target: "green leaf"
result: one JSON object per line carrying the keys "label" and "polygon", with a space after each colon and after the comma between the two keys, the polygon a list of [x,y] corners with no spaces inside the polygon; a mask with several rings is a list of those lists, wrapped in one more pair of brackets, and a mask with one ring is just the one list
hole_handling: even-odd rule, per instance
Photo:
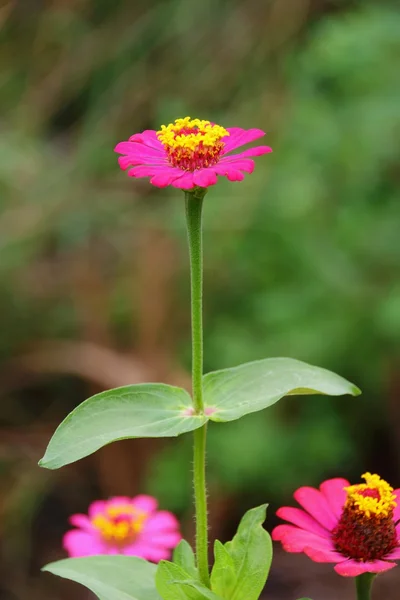
{"label": "green leaf", "polygon": [[223,596],[228,600],[258,600],[267,579],[272,559],[272,544],[270,536],[262,526],[266,516],[266,504],[248,511],[243,517],[239,525],[237,532],[232,541],[224,545],[233,560],[237,581],[230,596]]}
{"label": "green leaf", "polygon": [[195,594],[194,598],[197,600],[221,600],[221,597],[217,595],[207,587],[200,582],[196,580],[185,580],[183,581],[175,581],[172,583],[177,584],[190,589],[191,587]]}
{"label": "green leaf", "polygon": [[42,570],[79,583],[86,587],[102,600],[160,600],[155,584],[156,565],[135,556],[109,555],[65,559],[48,564]]}
{"label": "green leaf", "polygon": [[337,395],[347,394],[356,395],[361,393],[357,387],[341,377],[325,369],[309,365],[298,360],[287,358],[271,358],[243,364],[237,367],[222,370],[209,373],[204,376],[204,400],[207,412],[213,421],[223,422],[237,419],[247,414],[261,410],[273,404],[286,395],[316,394]]}
{"label": "green leaf", "polygon": [[207,416],[191,415],[192,402],[188,393],[183,389],[163,384],[141,384],[121,387],[100,393],[88,399],[71,412],[56,430],[39,465],[51,469],[55,469],[87,456],[104,446],[114,441],[130,438],[142,437],[173,437],[198,428],[206,422]]}
{"label": "green leaf", "polygon": [[156,573],[156,586],[157,590],[164,600],[220,600],[220,598],[196,579],[192,579],[188,573],[178,565],[167,561],[160,561]]}
{"label": "green leaf", "polygon": [[232,557],[224,545],[216,539],[214,546],[214,557],[215,559],[211,574],[211,590],[223,598],[229,599],[232,595],[237,581],[237,574],[235,570],[235,565]]}
{"label": "green leaf", "polygon": [[182,539],[179,543],[174,550],[173,555],[173,563],[177,565],[183,569],[186,573],[195,579],[198,579],[198,572],[196,566],[195,560],[195,556],[192,548],[186,540]]}

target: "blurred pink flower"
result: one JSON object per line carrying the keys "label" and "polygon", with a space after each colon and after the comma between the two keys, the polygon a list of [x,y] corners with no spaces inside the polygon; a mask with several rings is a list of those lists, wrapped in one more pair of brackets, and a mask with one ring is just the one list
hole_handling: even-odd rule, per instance
{"label": "blurred pink flower", "polygon": [[157,502],[153,497],[145,495],[139,495],[133,498],[125,497],[114,497],[106,501],[95,501],[89,506],[88,515],[78,514],[70,516],[70,523],[77,528],[69,531],[64,535],[63,546],[71,558],[103,554],[120,554],[138,556],[153,562],[158,562],[171,556],[171,550],[181,541],[181,535],[179,531],[179,524],[175,516],[171,512],[157,510]]}
{"label": "blurred pink flower", "polygon": [[244,179],[244,172],[252,173],[255,163],[249,157],[262,155],[273,151],[267,146],[259,146],[245,150],[236,154],[229,154],[234,150],[265,135],[264,131],[257,129],[225,128],[207,121],[185,117],[167,126],[163,125],[160,131],[146,130],[130,137],[128,141],[119,142],[114,151],[123,155],[118,159],[120,167],[124,170],[128,169],[128,175],[135,178],[149,177],[152,184],[158,187],[165,187],[171,185],[176,188],[187,190],[197,187],[205,188],[217,183],[217,176],[225,176],[231,181],[240,181]]}
{"label": "blurred pink flower", "polygon": [[377,475],[366,473],[363,477],[367,483],[352,485],[344,479],[331,479],[322,483],[319,490],[309,487],[299,488],[293,496],[305,510],[289,507],[279,508],[277,515],[294,525],[279,525],[272,531],[272,538],[281,542],[284,549],[289,552],[303,552],[316,562],[335,563],[335,571],[342,576],[354,577],[366,572],[375,573],[386,571],[397,565],[391,561],[400,559],[400,489],[395,490]]}

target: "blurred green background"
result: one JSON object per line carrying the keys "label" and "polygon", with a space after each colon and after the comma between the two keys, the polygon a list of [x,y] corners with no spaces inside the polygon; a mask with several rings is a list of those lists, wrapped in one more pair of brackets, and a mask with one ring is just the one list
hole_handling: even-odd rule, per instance
{"label": "blurred green background", "polygon": [[[190,386],[190,336],[188,266],[181,191],[155,189],[145,180],[132,180],[119,170],[113,146],[134,133],[188,115],[230,126],[263,128],[275,153],[257,159],[256,171],[241,184],[220,180],[205,200],[205,366],[207,371],[269,356],[292,356],[336,371],[364,389],[361,398],[290,397],[267,411],[230,424],[210,427],[208,463],[212,536],[231,536],[244,509],[265,501],[270,502],[269,529],[275,524],[274,512],[300,484],[317,485],[324,478],[340,475],[358,481],[365,470],[375,471],[400,486],[400,189],[399,185],[400,83],[400,13],[395,1],[297,0],[5,0],[0,7],[0,127],[0,303],[2,328],[0,342],[0,600],[88,598],[79,588],[39,574],[40,565],[64,555],[60,544],[72,512],[85,512],[92,499],[119,494],[153,493],[182,519],[185,535],[192,537],[191,494],[191,437],[168,441],[143,440],[120,442],[58,472],[41,471],[36,464],[58,422],[87,396],[109,387],[150,380]],[[309,568],[312,582],[332,569],[305,561],[288,579],[284,570],[294,559],[277,551],[277,565],[271,576],[269,599],[313,594],[302,585]],[[324,600],[345,584],[336,577],[324,587]]]}

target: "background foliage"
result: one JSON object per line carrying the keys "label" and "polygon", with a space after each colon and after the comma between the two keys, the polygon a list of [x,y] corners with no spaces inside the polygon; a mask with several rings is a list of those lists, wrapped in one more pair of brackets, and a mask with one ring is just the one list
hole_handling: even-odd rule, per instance
{"label": "background foliage", "polygon": [[[40,564],[63,555],[59,545],[70,512],[84,511],[94,497],[150,491],[183,519],[186,535],[191,536],[190,440],[122,442],[56,474],[41,471],[35,466],[55,425],[86,396],[109,387],[148,380],[188,385],[190,349],[188,269],[182,201],[175,191],[153,189],[144,180],[132,181],[119,171],[112,150],[120,139],[187,114],[233,126],[264,128],[275,154],[257,160],[256,172],[240,185],[222,181],[205,198],[205,334],[206,370],[221,368],[268,356],[292,356],[339,372],[365,390],[362,398],[290,398],[264,413],[210,429],[209,470],[214,535],[230,535],[243,509],[268,500],[270,527],[277,504],[287,501],[296,486],[338,474],[357,480],[364,470],[377,470],[398,485],[400,448],[399,371],[400,307],[399,183],[400,79],[398,71],[400,16],[394,2],[330,0],[206,0],[199,2],[180,0],[120,0],[14,1],[1,7],[0,274],[1,340],[0,477],[1,599],[68,597],[69,587],[36,575]],[[271,584],[279,591],[279,572]]]}

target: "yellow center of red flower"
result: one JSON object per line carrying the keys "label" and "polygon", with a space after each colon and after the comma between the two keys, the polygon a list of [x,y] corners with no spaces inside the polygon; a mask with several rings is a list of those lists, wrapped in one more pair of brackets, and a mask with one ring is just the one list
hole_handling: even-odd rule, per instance
{"label": "yellow center of red flower", "polygon": [[391,486],[377,475],[366,473],[362,476],[366,483],[346,487],[347,497],[343,512],[338,524],[332,533],[332,538],[337,550],[350,558],[366,561],[381,559],[396,547],[398,543],[394,518],[394,509],[396,505],[396,497]]}
{"label": "yellow center of red flower", "polygon": [[220,139],[230,135],[228,131],[222,127],[205,120],[193,119],[189,117],[176,119],[175,122],[166,126],[162,125],[160,130],[157,132],[157,136],[165,148],[169,161],[171,165],[188,171],[192,171],[214,165],[218,162],[225,144]]}
{"label": "yellow center of red flower", "polygon": [[113,545],[122,546],[131,543],[135,539],[142,529],[148,515],[129,504],[122,504],[117,506],[111,506],[107,507],[104,513],[96,515],[92,520],[92,524],[99,532],[102,538],[108,543]]}

